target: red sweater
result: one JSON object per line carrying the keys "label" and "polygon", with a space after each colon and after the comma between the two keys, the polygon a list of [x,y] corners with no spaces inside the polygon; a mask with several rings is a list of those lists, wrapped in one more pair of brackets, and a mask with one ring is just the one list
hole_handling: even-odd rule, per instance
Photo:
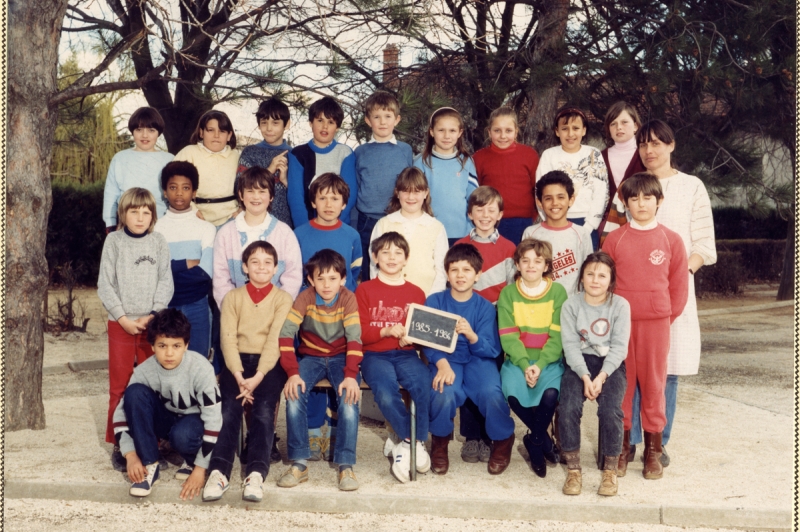
{"label": "red sweater", "polygon": [[462,243],[471,244],[476,247],[484,261],[480,278],[474,287],[476,293],[480,295],[492,303],[496,303],[502,290],[507,284],[507,268],[512,268],[513,262],[506,264],[506,262],[512,260],[516,247],[512,242],[496,233],[497,237],[495,242],[477,236],[473,239],[474,232],[455,242],[458,244]]}
{"label": "red sweater", "polygon": [[409,282],[399,286],[388,285],[377,278],[366,282],[362,282],[357,288],[355,293],[359,311],[361,330],[361,336],[364,352],[384,352],[392,350],[413,350],[413,344],[400,348],[398,339],[393,337],[381,338],[380,333],[382,328],[396,324],[405,325],[408,306],[411,303],[425,304],[426,298],[422,289]]}
{"label": "red sweater", "polygon": [[536,169],[539,163],[539,155],[534,149],[526,145],[516,143],[503,151],[493,145],[480,149],[472,156],[477,172],[479,184],[493,187],[500,193],[504,201],[504,215],[508,218],[526,218],[533,219],[536,215],[534,190]]}
{"label": "red sweater", "polygon": [[642,230],[632,228],[630,223],[608,234],[602,247],[615,261],[617,284],[615,293],[625,298],[630,304],[632,320],[645,320],[669,317],[671,323],[681,314],[687,302],[689,277],[687,257],[683,241],[679,235],[662,224],[650,229]]}

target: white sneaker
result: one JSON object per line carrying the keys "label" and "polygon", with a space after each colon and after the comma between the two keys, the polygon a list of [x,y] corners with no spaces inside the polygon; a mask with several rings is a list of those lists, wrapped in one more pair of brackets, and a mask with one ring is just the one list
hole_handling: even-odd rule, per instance
{"label": "white sneaker", "polygon": [[139,497],[143,497],[150,494],[153,485],[159,481],[159,465],[157,461],[155,463],[145,466],[147,473],[142,482],[134,483],[133,482],[129,490],[130,495]]}
{"label": "white sneaker", "polygon": [[397,436],[393,431],[390,431],[384,446],[383,453],[385,457],[389,457],[392,453],[393,449],[400,443],[400,441]]}
{"label": "white sneaker", "polygon": [[406,483],[410,481],[410,444],[404,441],[402,441],[395,446],[392,453],[394,459],[391,469],[392,474],[402,483]]}
{"label": "white sneaker", "polygon": [[244,483],[243,500],[254,502],[261,502],[263,495],[263,478],[261,474],[257,472],[253,472],[245,479]]}
{"label": "white sneaker", "polygon": [[221,499],[223,495],[229,486],[229,480],[218,470],[213,470],[209,476],[204,488],[202,497],[204,501],[213,501]]}
{"label": "white sneaker", "polygon": [[426,449],[424,442],[418,440],[416,443],[416,469],[418,473],[426,473],[430,470],[431,466],[431,462],[430,457]]}
{"label": "white sneaker", "polygon": [[175,474],[174,478],[177,480],[184,480],[188,479],[193,470],[193,467],[188,465],[188,463],[184,460],[182,464],[178,469]]}

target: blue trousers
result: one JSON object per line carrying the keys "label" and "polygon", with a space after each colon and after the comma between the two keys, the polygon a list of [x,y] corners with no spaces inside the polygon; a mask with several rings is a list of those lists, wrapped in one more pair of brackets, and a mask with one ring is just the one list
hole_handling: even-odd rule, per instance
{"label": "blue trousers", "polygon": [[379,218],[374,218],[359,212],[358,215],[356,228],[360,236],[362,248],[362,253],[363,261],[360,276],[362,281],[368,281],[370,278],[370,256],[371,258],[370,243],[371,233]]}
{"label": "blue trousers", "polygon": [[[514,433],[515,424],[510,415],[510,410],[502,391],[499,373],[494,359],[485,359],[474,357],[466,364],[449,363],[455,374],[455,379],[452,385],[445,385],[442,393],[431,388],[430,397],[430,431],[433,435],[441,437],[448,436],[453,432],[456,409],[464,403],[468,397],[476,404],[481,414],[486,420],[486,432],[491,440],[504,440]],[[434,364],[428,364],[432,380],[438,370]]]}
{"label": "blue trousers", "polygon": [[[310,391],[318,381],[327,378],[336,391],[344,379],[345,353],[330,357],[298,356],[299,374],[306,386],[305,392],[298,386],[298,400],[286,400],[287,436],[288,458],[292,460],[303,460],[311,457],[308,435],[308,414],[307,410]],[[359,403],[349,405],[345,404],[345,396],[337,393],[338,407],[338,426],[333,461],[340,465],[354,465],[356,461],[356,449],[359,415]],[[360,376],[356,376],[357,381],[360,382]]]}
{"label": "blue trousers", "polygon": [[208,358],[210,346],[211,324],[211,311],[208,302],[208,296],[204,296],[196,302],[174,307],[185,315],[191,325],[191,334],[188,349],[196,352]]}
{"label": "blue trousers", "polygon": [[[678,375],[667,375],[666,388],[665,386],[666,412],[667,423],[662,433],[662,445],[666,445],[669,440],[676,410],[678,379]],[[636,445],[642,443],[642,429],[640,411],[640,394],[638,386],[634,394],[632,408],[632,426],[630,436],[630,445]]]}
{"label": "blue trousers", "polygon": [[361,367],[363,377],[373,391],[375,400],[384,416],[389,422],[398,436],[402,439],[410,438],[410,415],[402,399],[399,389],[400,384],[408,392],[415,404],[416,412],[417,439],[425,441],[429,430],[429,412],[431,381],[431,376],[426,366],[413,350],[397,350],[382,352],[365,352]]}
{"label": "blue trousers", "polygon": [[136,453],[144,465],[157,463],[159,459],[158,438],[168,439],[172,448],[179,453],[189,465],[193,465],[198,451],[202,445],[204,426],[199,414],[180,416],[168,410],[153,390],[140,382],[129,385],[124,394],[124,409],[131,437],[133,438]]}

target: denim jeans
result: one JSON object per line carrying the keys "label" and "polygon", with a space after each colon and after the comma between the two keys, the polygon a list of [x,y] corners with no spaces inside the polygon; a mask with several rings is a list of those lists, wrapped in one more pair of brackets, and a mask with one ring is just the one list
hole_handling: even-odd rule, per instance
{"label": "denim jeans", "polygon": [[211,313],[211,346],[214,352],[212,363],[216,375],[220,375],[223,366],[225,365],[221,345],[220,329],[221,325],[221,314],[219,309],[213,296],[213,288],[209,292],[208,299],[208,303]]}
{"label": "denim jeans", "polygon": [[381,412],[401,439],[410,438],[410,415],[401,397],[399,386],[407,390],[416,407],[416,421],[417,439],[423,441],[427,438],[429,423],[429,413],[431,378],[429,370],[413,350],[395,350],[383,352],[365,352],[361,367],[363,377],[370,387]]}
{"label": "denim jeans", "polygon": [[[665,390],[666,408],[666,414],[667,422],[662,434],[662,445],[666,445],[670,439],[671,431],[676,411],[678,380],[678,375],[667,375]],[[632,427],[630,437],[630,443],[633,445],[641,444],[643,440],[640,411],[640,394],[638,386],[634,394],[632,416]]]}
{"label": "denim jeans", "polygon": [[[258,471],[264,479],[268,476],[270,464],[269,456],[272,448],[275,428],[274,421],[275,412],[287,377],[285,372],[278,362],[265,376],[253,393],[254,398],[247,436],[247,460],[245,476]],[[219,384],[222,398],[222,413],[223,421],[219,436],[210,461],[209,471],[217,469],[229,479],[239,438],[243,412],[242,399],[235,399],[239,394],[239,388],[234,377],[227,366],[223,366]],[[246,379],[254,376],[261,356],[257,355],[240,354],[244,370],[242,376]]]}
{"label": "denim jeans", "polygon": [[[333,457],[333,461],[340,465],[354,465],[356,461],[356,447],[359,416],[359,404],[345,404],[345,394],[338,395],[338,389],[344,378],[345,359],[346,355],[342,353],[331,357],[303,356],[298,355],[299,375],[306,385],[305,393],[298,385],[298,400],[286,400],[287,443],[289,460],[304,460],[311,456],[309,444],[307,408],[310,391],[320,380],[327,378],[337,392],[338,406],[338,415],[337,434]],[[355,378],[360,384],[360,375]]]}
{"label": "denim jeans", "polygon": [[[597,412],[601,436],[601,446],[600,453],[604,456],[615,456],[621,454],[623,431],[623,422],[622,401],[627,385],[625,363],[623,362],[607,379],[597,400],[598,408]],[[561,380],[561,395],[558,410],[558,421],[559,437],[562,450],[566,452],[576,451],[580,448],[581,438],[580,424],[585,400],[583,380],[568,366]],[[602,368],[604,358],[589,354],[583,354],[591,379],[596,378]]]}
{"label": "denim jeans", "polygon": [[520,218],[504,218],[499,221],[498,229],[499,233],[505,238],[511,241],[515,246],[519,244],[525,229],[533,224],[532,217]]}
{"label": "denim jeans", "polygon": [[188,349],[196,352],[208,358],[210,345],[211,321],[211,313],[208,301],[208,296],[204,296],[196,302],[174,307],[185,315],[191,325],[191,334]]}
{"label": "denim jeans", "polygon": [[379,218],[374,218],[366,214],[359,212],[358,215],[356,228],[360,236],[362,248],[362,255],[363,259],[360,276],[362,281],[368,281],[370,278],[370,259],[371,255],[370,246],[371,233]]}
{"label": "denim jeans", "polygon": [[125,390],[123,406],[130,433],[138,456],[144,465],[158,463],[159,457],[158,438],[168,439],[172,448],[179,453],[189,465],[193,465],[198,451],[201,447],[204,430],[204,425],[199,413],[181,416],[168,410],[154,391],[142,383],[133,383]]}

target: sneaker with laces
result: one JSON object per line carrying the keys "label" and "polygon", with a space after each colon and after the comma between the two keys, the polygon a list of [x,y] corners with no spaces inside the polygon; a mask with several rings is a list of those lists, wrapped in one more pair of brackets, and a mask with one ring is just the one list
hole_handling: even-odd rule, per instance
{"label": "sneaker with laces", "polygon": [[114,445],[111,456],[111,460],[112,466],[115,471],[126,473],[127,471],[127,460],[122,456],[119,445]]}
{"label": "sneaker with laces", "polygon": [[391,456],[393,449],[397,446],[400,441],[397,436],[392,430],[389,433],[383,449],[383,453],[385,457]]}
{"label": "sneaker with laces", "polygon": [[190,465],[184,460],[182,464],[178,469],[175,474],[174,478],[177,480],[185,480],[189,477],[193,470],[193,466]]}
{"label": "sneaker with laces", "polygon": [[260,472],[253,472],[245,478],[242,499],[246,501],[255,502],[261,502],[263,495],[263,478]]}
{"label": "sneaker with laces", "polygon": [[339,490],[344,491],[353,491],[358,489],[359,485],[353,470],[350,466],[339,473],[339,479],[338,486]]}
{"label": "sneaker with laces", "polygon": [[416,469],[418,473],[426,473],[430,470],[431,466],[431,462],[430,457],[426,449],[424,442],[418,440],[416,443]]}
{"label": "sneaker with laces", "polygon": [[410,443],[402,441],[396,445],[392,452],[393,462],[391,469],[393,476],[402,483],[406,483],[410,481]]}
{"label": "sneaker with laces", "polygon": [[479,444],[479,440],[467,440],[463,445],[461,451],[461,457],[464,462],[473,463],[477,463],[479,460],[479,452],[480,448]]}
{"label": "sneaker with laces", "polygon": [[491,453],[491,446],[484,441],[480,439],[479,444],[479,454],[478,452],[479,461],[484,463],[488,463],[490,459]]}
{"label": "sneaker with laces", "polygon": [[204,502],[220,500],[229,487],[229,481],[220,471],[215,469],[211,472],[203,490],[202,496]]}
{"label": "sneaker with laces", "polygon": [[308,480],[308,468],[302,471],[297,466],[293,465],[277,480],[277,486],[290,488],[295,486]]}
{"label": "sneaker with laces", "polygon": [[147,465],[146,468],[147,473],[142,482],[133,482],[128,493],[133,496],[142,497],[149,495],[154,484],[158,482],[159,478],[159,467],[157,462],[152,464]]}

